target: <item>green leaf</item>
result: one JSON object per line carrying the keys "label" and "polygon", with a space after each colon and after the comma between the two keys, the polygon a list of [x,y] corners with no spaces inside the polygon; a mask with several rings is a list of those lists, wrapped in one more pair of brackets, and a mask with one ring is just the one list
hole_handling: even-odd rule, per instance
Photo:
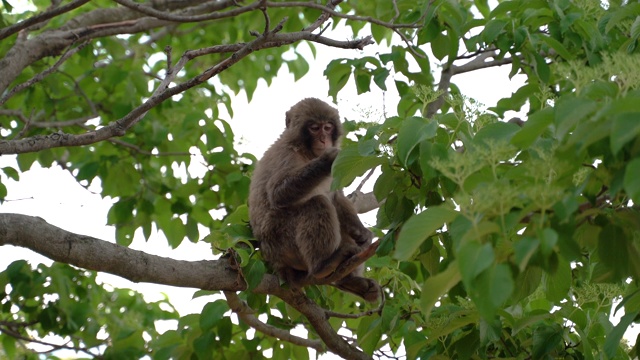
{"label": "green leaf", "polygon": [[481,244],[479,241],[468,241],[462,245],[457,254],[458,262],[462,276],[463,283],[468,287],[471,287],[474,280],[477,276],[491,265],[495,259],[495,255],[492,247],[490,243]]}
{"label": "green leaf", "polygon": [[476,7],[482,15],[485,18],[489,17],[490,13],[490,8],[488,4],[488,0],[474,0],[474,3]]}
{"label": "green leaf", "polygon": [[394,257],[399,260],[408,260],[425,240],[437,230],[445,224],[452,221],[457,217],[459,213],[446,207],[436,206],[427,209],[420,213],[411,217],[403,226],[400,232],[397,242]]}
{"label": "green leaf", "polygon": [[499,19],[493,19],[488,21],[481,35],[482,40],[487,44],[493,43],[497,37],[502,31],[507,23],[506,21]]}
{"label": "green leaf", "polygon": [[[9,13],[13,11],[13,6],[7,1],[9,0],[2,0],[2,3],[5,8]],[[11,357],[10,355],[9,357]]]}
{"label": "green leaf", "polygon": [[553,108],[548,107],[532,114],[519,132],[515,134],[511,140],[512,144],[522,149],[529,148],[547,128],[553,122]]}
{"label": "green leaf", "polygon": [[438,124],[436,121],[425,119],[421,117],[412,117],[404,120],[398,134],[397,143],[398,158],[403,166],[406,166],[409,157],[413,149],[417,146],[424,140],[434,137],[438,128]]}
{"label": "green leaf", "polygon": [[491,141],[496,142],[504,141],[509,142],[515,133],[516,133],[521,129],[518,125],[511,123],[501,122],[497,122],[485,126],[476,133],[472,141],[476,144],[482,143],[486,143]]}
{"label": "green leaf", "polygon": [[330,62],[324,72],[325,77],[329,80],[329,89],[328,93],[336,102],[337,94],[346,84],[349,79],[352,69],[350,64],[344,63],[344,59],[337,59]]}
{"label": "green leaf", "polygon": [[[624,229],[616,225],[609,223],[602,230],[599,235],[598,242],[598,253],[603,264],[613,271],[616,279],[620,279],[628,275],[629,263],[629,253],[627,247],[628,243]],[[640,166],[640,159],[638,159],[638,166]]]}
{"label": "green leaf", "polygon": [[180,218],[172,218],[166,225],[161,228],[167,238],[168,242],[173,249],[177,248],[181,244],[184,239],[186,235],[186,231],[185,226]]}
{"label": "green leaf", "polygon": [[332,189],[342,188],[350,184],[357,177],[363,175],[366,171],[374,168],[379,165],[383,164],[386,160],[383,158],[375,156],[361,156],[357,146],[351,146],[341,150],[338,156],[332,166],[332,171],[334,178],[332,185]]}
{"label": "green leaf", "polygon": [[540,240],[540,250],[543,256],[549,256],[552,252],[554,248],[558,241],[558,234],[554,230],[549,228],[545,228],[544,230],[538,233],[538,237]]}
{"label": "green leaf", "polygon": [[538,239],[531,237],[524,237],[518,241],[514,245],[514,251],[516,263],[520,271],[524,271],[531,257],[534,255],[540,244],[540,242]]}
{"label": "green leaf", "polygon": [[545,84],[549,82],[551,72],[549,66],[546,62],[545,58],[536,53],[534,53],[535,62],[535,66],[534,67],[537,74],[540,80]]}
{"label": "green leaf", "polygon": [[203,333],[193,341],[193,348],[196,355],[197,353],[197,359],[208,360],[210,359],[213,360],[213,356],[212,356],[214,349],[214,345],[216,342],[215,334],[208,331]]}
{"label": "green leaf", "polygon": [[2,340],[2,349],[5,354],[6,354],[8,360],[9,359],[13,359],[18,358],[16,355],[16,342],[15,338],[5,335],[0,335],[0,337]]}
{"label": "green leaf", "polygon": [[6,186],[4,184],[0,183],[0,202],[4,200],[6,197],[8,192]]}
{"label": "green leaf", "polygon": [[297,59],[292,61],[286,62],[290,72],[294,75],[294,81],[298,81],[300,79],[306,74],[307,74],[310,68],[309,64],[303,56],[297,53]]}
{"label": "green leaf", "polygon": [[545,285],[547,299],[558,303],[569,296],[569,292],[572,282],[571,266],[569,262],[560,257],[557,268],[553,274],[547,274]]}
{"label": "green leaf", "polygon": [[470,294],[474,300],[482,317],[486,319],[491,319],[495,316],[495,311],[506,302],[514,291],[514,283],[512,275],[508,265],[504,264],[495,264],[483,272],[478,278],[472,289],[470,289]]}
{"label": "green leaf", "polygon": [[86,164],[81,167],[80,168],[76,176],[76,179],[80,181],[81,180],[92,180],[98,173],[98,171],[100,167],[100,163],[96,161],[94,162],[90,162]]}
{"label": "green leaf", "polygon": [[443,271],[434,276],[428,278],[421,287],[426,290],[422,292],[420,303],[422,314],[428,320],[431,311],[437,301],[457,284],[461,281],[461,275],[459,271],[459,267],[455,260],[449,264],[446,270]]}
{"label": "green leaf", "polygon": [[371,78],[371,74],[369,72],[361,70],[356,70],[355,75],[356,86],[357,94],[359,95],[370,91]]}
{"label": "green leaf", "polygon": [[370,316],[372,317],[362,318],[356,332],[358,336],[358,340],[359,346],[361,346],[364,352],[368,354],[373,354],[374,351],[378,349],[379,345],[378,344],[383,334],[381,326],[381,318],[377,316],[376,317]]}
{"label": "green leaf", "polygon": [[[547,359],[554,351],[557,346],[559,346],[563,338],[563,328],[558,324],[554,324],[548,325],[541,325],[534,329],[533,334],[533,348],[532,359]],[[588,339],[584,339],[585,342]]]}
{"label": "green leaf", "polygon": [[7,176],[9,178],[15,181],[18,181],[19,179],[19,174],[17,170],[16,170],[12,167],[7,166],[7,167],[2,168],[2,169]]}
{"label": "green leaf", "polygon": [[640,136],[640,112],[632,112],[628,113],[617,114],[613,119],[613,124],[611,130],[611,139],[610,143],[612,152],[614,155],[618,153],[626,143]]}
{"label": "green leaf", "polygon": [[249,289],[253,289],[259,285],[263,277],[266,272],[266,268],[263,262],[258,260],[251,260],[247,268],[244,272],[248,285]]}
{"label": "green leaf", "polygon": [[537,38],[543,41],[543,42],[553,49],[562,57],[567,60],[571,60],[575,58],[574,57],[564,46],[564,45],[557,40],[549,36],[546,36],[542,35]]}
{"label": "green leaf", "polygon": [[123,199],[114,204],[109,211],[107,217],[107,224],[110,225],[122,224],[130,222],[133,220],[133,210],[135,205],[135,201],[131,199]]}
{"label": "green leaf", "polygon": [[213,302],[206,304],[202,310],[199,323],[201,330],[206,331],[212,329],[223,317],[225,313],[229,310],[229,306],[225,300],[220,299]]}
{"label": "green leaf", "polygon": [[444,35],[443,33],[439,33],[431,42],[431,47],[433,55],[439,60],[443,60],[445,56],[449,55],[450,49],[450,42],[448,36]]}
{"label": "green leaf", "polygon": [[597,107],[597,103],[591,99],[570,97],[559,99],[555,108],[554,120],[556,125],[556,134],[558,139],[563,139],[568,134],[573,131],[576,126],[582,121],[586,120],[591,113],[595,111]]}
{"label": "green leaf", "polygon": [[375,69],[373,79],[375,83],[381,90],[386,91],[387,89],[385,82],[386,80],[389,76],[390,75],[390,71],[384,68],[380,68],[376,70]]}
{"label": "green leaf", "polygon": [[519,10],[522,5],[522,1],[504,1],[498,4],[491,12],[489,17],[491,18],[495,18],[500,16],[505,15],[509,12],[513,12],[517,10]]}
{"label": "green leaf", "polygon": [[626,167],[625,172],[623,183],[624,188],[628,195],[632,199],[635,204],[640,204],[640,157],[636,157],[636,158],[630,161]]}

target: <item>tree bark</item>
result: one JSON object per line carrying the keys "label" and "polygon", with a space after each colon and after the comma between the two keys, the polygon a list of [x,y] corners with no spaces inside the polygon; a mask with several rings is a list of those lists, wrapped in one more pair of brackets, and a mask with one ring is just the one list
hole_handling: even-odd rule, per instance
{"label": "tree bark", "polygon": [[247,285],[241,275],[226,257],[217,260],[185,261],[162,257],[131,249],[106,241],[87,236],[72,233],[50,224],[38,217],[16,214],[0,214],[0,245],[12,245],[30,249],[53,260],[92,270],[113,274],[127,279],[133,282],[144,282],[209,290],[241,291],[246,289]]}

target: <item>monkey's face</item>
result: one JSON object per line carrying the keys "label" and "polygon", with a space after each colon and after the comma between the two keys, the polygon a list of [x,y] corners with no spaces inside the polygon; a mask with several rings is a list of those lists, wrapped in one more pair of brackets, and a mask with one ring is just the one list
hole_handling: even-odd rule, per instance
{"label": "monkey's face", "polygon": [[310,147],[313,153],[316,157],[322,155],[327,149],[335,147],[334,141],[336,132],[335,125],[331,122],[311,122],[307,127],[307,131],[309,135],[311,142]]}
{"label": "monkey's face", "polygon": [[339,115],[337,110],[321,100],[313,98],[308,98],[302,100],[293,106],[290,110],[286,112],[286,129],[284,133],[284,141],[294,148],[299,149],[305,152],[306,156],[313,157],[317,157],[321,155],[331,148],[338,148],[342,131]]}

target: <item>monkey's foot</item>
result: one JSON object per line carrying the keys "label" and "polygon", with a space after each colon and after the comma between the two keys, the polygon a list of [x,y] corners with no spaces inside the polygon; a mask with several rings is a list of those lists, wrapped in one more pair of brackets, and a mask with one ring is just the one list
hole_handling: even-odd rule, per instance
{"label": "monkey's foot", "polygon": [[333,273],[323,279],[319,279],[323,284],[332,283],[338,281],[342,279],[351,273],[367,260],[372,257],[375,253],[381,241],[376,242],[371,244],[367,248],[360,252],[352,256],[344,261],[339,265],[337,267]]}

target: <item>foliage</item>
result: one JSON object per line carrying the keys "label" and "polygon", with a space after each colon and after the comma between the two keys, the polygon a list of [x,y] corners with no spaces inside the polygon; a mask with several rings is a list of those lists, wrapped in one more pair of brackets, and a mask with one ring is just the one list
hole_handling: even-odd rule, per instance
{"label": "foliage", "polygon": [[28,325],[32,336],[43,338],[52,333],[64,338],[65,344],[52,349],[79,349],[86,355],[96,356],[101,353],[107,359],[139,358],[150,352],[145,339],[159,337],[154,324],[159,320],[177,319],[178,315],[167,301],[146,302],[141,294],[128,289],[114,289],[102,286],[95,281],[96,273],[78,270],[64,264],[56,263],[51,266],[38,265],[34,270],[23,259],[12,263],[0,276],[2,316],[0,327],[2,334],[2,348],[5,356],[10,359],[19,358],[18,354],[30,359],[38,359],[37,354],[23,353],[18,346],[20,340],[29,339],[18,330]]}
{"label": "foliage", "polygon": [[[640,17],[639,4],[621,1],[511,0],[489,5],[489,1],[373,1],[340,3],[340,13],[356,15],[341,21],[356,34],[369,30],[375,42],[391,44],[375,56],[333,60],[325,72],[334,99],[349,81],[355,82],[358,95],[370,91],[372,85],[386,91],[391,78],[400,97],[396,115],[377,122],[346,121],[350,133],[334,166],[334,187],[346,186],[371,169],[380,168],[373,193],[380,204],[375,228],[381,239],[376,256],[367,262],[368,274],[385,286],[386,302],[380,311],[344,317],[370,309],[352,296],[325,286],[306,288],[306,297],[331,312],[328,323],[351,335],[365,355],[406,354],[407,358],[523,358],[627,359],[638,355],[638,348],[629,348],[621,338],[640,313],[640,213],[640,89],[638,45]],[[103,195],[117,199],[107,220],[117,228],[117,243],[128,246],[137,228],[148,238],[153,225],[164,232],[174,248],[186,239],[210,241],[215,249],[235,248],[250,289],[239,295],[268,326],[287,331],[305,325],[313,341],[318,332],[292,304],[255,291],[267,269],[250,245],[246,201],[254,155],[237,153],[229,124],[219,119],[219,103],[232,113],[232,95],[244,90],[251,98],[259,78],[270,82],[283,64],[299,78],[309,69],[306,59],[282,60],[291,45],[260,50],[207,82],[153,107],[144,118],[121,137],[83,147],[60,147],[18,155],[19,169],[3,168],[5,176],[16,179],[36,161],[43,166],[63,165],[85,186],[99,179]],[[274,358],[309,358],[308,349],[257,332],[249,341],[247,323],[233,323],[227,302],[218,298],[204,307],[202,314],[181,316],[176,329],[157,335],[152,322],[178,316],[154,303],[134,308],[136,323],[118,317],[120,305],[105,301],[111,296],[139,305],[142,297],[127,290],[106,290],[94,282],[94,274],[59,265],[32,269],[19,260],[1,274],[0,340],[8,357],[21,337],[59,334],[80,349],[104,349],[104,357],[151,355],[155,358],[263,357],[268,350]],[[41,135],[61,127],[65,133],[80,134],[121,119],[151,94],[148,77],[138,69],[162,78],[167,64],[159,55],[167,45],[176,53],[211,45],[251,41],[249,32],[264,16],[257,11],[218,21],[167,25],[167,34],[137,33],[92,41],[43,80],[9,98],[0,112],[3,139]],[[511,66],[510,76],[526,76],[526,84],[487,109],[463,95],[453,82],[455,75],[501,65]],[[283,30],[296,31],[313,22],[321,12],[316,8],[268,8],[271,19],[288,17]],[[13,83],[22,83],[57,61],[45,58],[22,71]],[[210,63],[201,60],[177,75],[184,82],[206,70]],[[91,8],[114,6],[97,2],[52,19],[58,25]],[[198,177],[182,171],[197,159],[207,165],[207,173]],[[1,22],[8,24],[30,17],[32,13],[10,14],[3,10]],[[505,119],[510,111],[526,112],[526,121]],[[623,310],[625,314],[616,326],[610,316]],[[0,54],[6,54],[13,41],[1,42]],[[84,119],[67,126],[54,123],[68,119]],[[76,309],[80,293],[89,300]],[[30,104],[44,104],[30,116]],[[440,63],[440,76],[434,76],[435,60]],[[0,199],[8,192],[0,182]],[[212,63],[223,58],[212,54]]]}

